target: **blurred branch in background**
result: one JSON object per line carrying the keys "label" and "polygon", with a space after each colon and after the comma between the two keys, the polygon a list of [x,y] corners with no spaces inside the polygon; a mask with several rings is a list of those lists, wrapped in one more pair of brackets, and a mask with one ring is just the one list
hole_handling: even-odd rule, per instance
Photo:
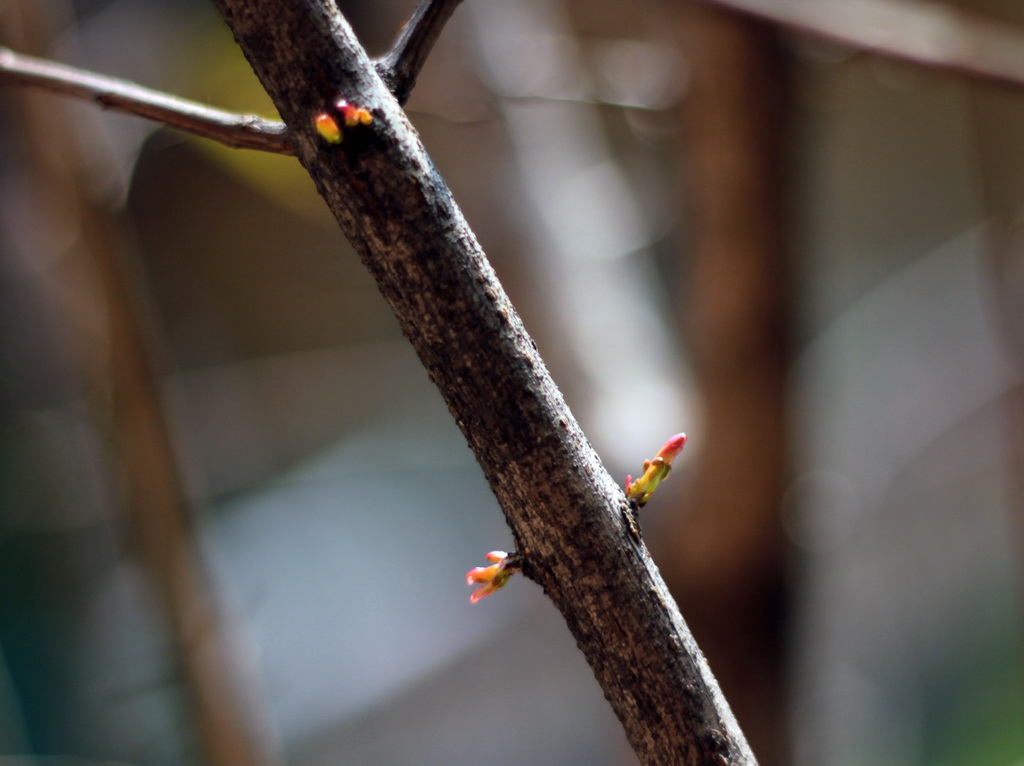
{"label": "blurred branch in background", "polygon": [[773,23],[860,50],[991,81],[1016,88],[1024,86],[1024,33],[1013,25],[991,21],[944,3],[915,0],[739,0],[707,0],[712,4],[751,14]]}
{"label": "blurred branch in background", "polygon": [[[77,153],[79,144],[67,140],[66,126],[74,120],[64,104],[41,98],[38,93],[21,91],[22,136],[28,149],[24,159],[45,190],[46,204],[38,207],[50,222],[36,221],[39,227],[70,228],[63,250],[47,252],[37,247],[26,255],[35,261],[38,290],[50,298],[74,364],[72,389],[91,407],[89,420],[109,452],[101,460],[108,465],[111,488],[125,482],[124,515],[108,507],[103,523],[121,526],[122,538],[147,574],[172,638],[174,665],[179,669],[202,760],[216,766],[258,766],[276,763],[262,719],[252,713],[260,706],[254,689],[240,682],[237,659],[195,541],[190,515],[194,498],[186,486],[153,361],[160,348],[146,321],[139,285],[133,281],[137,260],[130,237],[108,204],[98,201],[82,168],[89,166]],[[46,49],[50,43],[50,19],[67,11],[60,2],[8,4],[5,13],[5,39],[25,50]],[[45,722],[54,712],[49,706],[23,712],[31,728],[60,732],[55,740],[32,742],[43,753],[60,751],[76,728],[73,721]],[[47,261],[60,264],[53,272],[42,267]]]}
{"label": "blurred branch in background", "polygon": [[134,272],[128,260],[133,254],[124,249],[125,237],[114,222],[104,219],[102,211],[88,211],[85,232],[99,281],[101,308],[109,324],[109,369],[111,441],[126,481],[128,530],[132,549],[149,571],[164,608],[178,654],[178,664],[189,696],[204,760],[211,765],[252,766],[277,763],[277,757],[269,750],[266,721],[257,727],[252,713],[262,706],[251,684],[241,684],[237,674],[240,654],[235,648],[195,537],[192,520],[196,496],[187,490],[174,437],[153,365],[154,353],[161,346],[143,317],[140,284],[129,279]]}
{"label": "blurred branch in background", "polygon": [[789,276],[791,265],[786,226],[790,193],[786,171],[790,82],[788,56],[775,25],[699,1],[682,5],[680,24],[692,78],[684,113],[686,173],[694,218],[690,260],[682,272],[680,320],[692,350],[694,370],[704,404],[704,438],[686,504],[661,556],[671,588],[743,723],[762,765],[777,766],[788,762],[785,680],[786,552],[779,515],[782,495],[788,481],[788,431],[785,405],[792,295]]}

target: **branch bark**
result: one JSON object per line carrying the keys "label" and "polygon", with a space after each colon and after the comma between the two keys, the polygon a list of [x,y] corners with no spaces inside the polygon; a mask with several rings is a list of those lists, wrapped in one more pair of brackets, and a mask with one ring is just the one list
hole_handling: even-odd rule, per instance
{"label": "branch bark", "polygon": [[[217,0],[217,4],[294,137],[298,155],[345,233],[361,255],[477,457],[503,509],[524,559],[524,573],[539,583],[561,611],[643,762],[652,764],[755,764],[755,759],[649,555],[630,540],[622,520],[628,504],[574,420],[473,235],[407,119],[342,18],[328,0],[281,3],[274,0]],[[352,129],[339,146],[326,143],[315,131],[312,118],[339,95],[374,114],[373,124]]]}
{"label": "branch bark", "polygon": [[289,155],[295,154],[284,125],[258,116],[232,113],[144,87],[128,81],[97,74],[43,59],[16,53],[8,48],[0,47],[0,85],[25,85],[38,87],[59,94],[92,101],[103,107],[161,122],[197,136],[214,140],[234,148],[244,148]]}
{"label": "branch bark", "polygon": [[446,23],[462,0],[420,0],[412,18],[403,29],[392,49],[376,65],[377,71],[401,105],[405,104],[410,96],[419,73]]}

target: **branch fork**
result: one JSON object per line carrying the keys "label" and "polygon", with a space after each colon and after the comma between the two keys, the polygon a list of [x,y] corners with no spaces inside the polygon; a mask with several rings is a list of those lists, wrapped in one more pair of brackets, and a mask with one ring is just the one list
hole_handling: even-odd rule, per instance
{"label": "branch fork", "polygon": [[[232,148],[256,150],[289,156],[297,154],[290,130],[284,123],[255,115],[230,112],[139,85],[133,82],[19,53],[0,45],[0,85],[32,86],[62,95],[94,102],[103,108],[134,115],[167,125],[198,137],[213,140]],[[446,23],[461,0],[423,0],[391,49],[376,65],[376,70],[402,105],[407,101],[429,53]],[[329,125],[324,123],[326,132],[337,137],[337,142],[323,135],[330,143],[340,143],[341,131],[333,134]]]}

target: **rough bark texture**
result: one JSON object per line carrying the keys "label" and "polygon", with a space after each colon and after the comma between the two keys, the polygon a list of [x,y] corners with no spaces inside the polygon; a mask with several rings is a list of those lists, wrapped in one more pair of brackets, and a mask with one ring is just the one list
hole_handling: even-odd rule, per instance
{"label": "rough bark texture", "polygon": [[[361,255],[475,453],[507,517],[525,561],[524,572],[540,584],[562,612],[643,762],[654,764],[751,764],[756,763],[706,664],[648,555],[630,541],[621,518],[627,502],[576,424],[472,234],[398,104],[388,92],[344,20],[327,1],[216,0],[219,7],[284,120],[294,132],[298,154],[345,233]],[[351,130],[340,146],[329,145],[313,131],[312,115],[324,110],[339,94],[374,113],[372,125]]]}

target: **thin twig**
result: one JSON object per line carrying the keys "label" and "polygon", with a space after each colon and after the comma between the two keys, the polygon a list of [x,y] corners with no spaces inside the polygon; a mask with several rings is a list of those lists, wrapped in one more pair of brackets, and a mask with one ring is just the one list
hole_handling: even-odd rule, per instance
{"label": "thin twig", "polygon": [[418,75],[443,28],[462,0],[421,0],[412,17],[403,29],[397,41],[388,53],[376,63],[376,69],[400,104],[404,105],[410,96]]}
{"label": "thin twig", "polygon": [[919,0],[739,0],[709,0],[715,4],[748,14],[855,49],[994,82],[1015,88],[1024,88],[1024,34],[1012,25],[978,17],[948,5]]}
{"label": "thin twig", "polygon": [[123,80],[93,73],[73,67],[17,53],[5,47],[0,47],[0,85],[29,85],[43,88],[56,93],[92,101],[104,107],[154,120],[200,137],[211,139],[233,148],[251,149],[286,155],[296,154],[285,124],[253,115],[238,114],[218,109],[151,89]]}

